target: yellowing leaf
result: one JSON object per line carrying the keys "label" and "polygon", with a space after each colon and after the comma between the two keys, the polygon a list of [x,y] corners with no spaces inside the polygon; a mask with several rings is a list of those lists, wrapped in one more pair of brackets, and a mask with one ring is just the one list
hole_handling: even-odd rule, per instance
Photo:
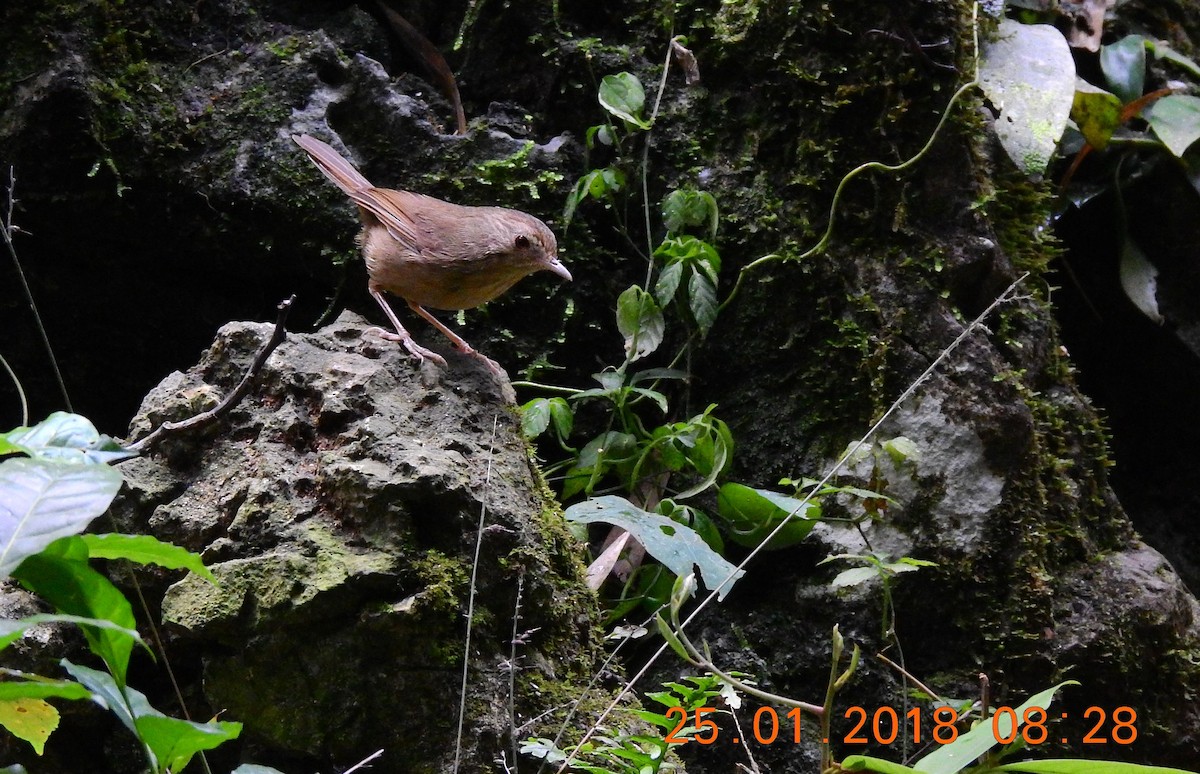
{"label": "yellowing leaf", "polygon": [[0,724],[15,736],[30,743],[38,755],[43,755],[45,743],[49,736],[59,725],[59,713],[53,706],[42,699],[22,698],[11,700],[0,700]]}
{"label": "yellowing leaf", "polygon": [[1119,98],[1078,78],[1070,115],[1089,144],[1097,150],[1103,150],[1121,121],[1121,102]]}

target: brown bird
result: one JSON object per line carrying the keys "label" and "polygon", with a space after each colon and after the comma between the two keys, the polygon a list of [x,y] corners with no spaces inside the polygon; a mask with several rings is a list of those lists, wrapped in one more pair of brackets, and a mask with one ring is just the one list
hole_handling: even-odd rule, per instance
{"label": "brown bird", "polygon": [[556,237],[541,220],[524,212],[500,207],[461,206],[412,192],[375,187],[329,145],[308,135],[295,135],[292,139],[309,154],[320,170],[358,205],[363,226],[357,240],[368,268],[369,290],[396,329],[396,334],[374,328],[384,337],[401,342],[412,355],[446,365],[442,356],[416,343],[400,322],[382,294],[382,290],[403,298],[411,308],[446,335],[460,352],[481,358],[495,374],[503,373],[497,364],[474,349],[425,309],[458,310],[476,307],[501,295],[524,276],[546,269],[569,281],[573,277],[558,259]]}

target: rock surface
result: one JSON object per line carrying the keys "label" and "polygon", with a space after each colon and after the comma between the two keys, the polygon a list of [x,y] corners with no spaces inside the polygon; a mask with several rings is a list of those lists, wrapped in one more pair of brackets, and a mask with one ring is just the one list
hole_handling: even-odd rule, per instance
{"label": "rock surface", "polygon": [[[167,437],[154,455],[122,466],[130,487],[120,510],[123,530],[146,531],[201,553],[221,583],[216,588],[193,576],[167,586],[160,607],[174,667],[188,674],[200,667],[205,707],[246,723],[244,759],[336,770],[384,749],[373,770],[400,772],[445,771],[454,757],[467,603],[478,524],[483,518],[463,737],[465,770],[484,770],[536,727],[512,730],[510,710],[520,725],[570,693],[572,681],[589,679],[597,652],[595,596],[580,584],[579,554],[529,457],[513,408],[500,399],[501,387],[479,362],[451,354],[449,371],[418,363],[393,344],[365,332],[365,321],[348,314],[315,334],[291,334],[267,362],[252,393],[225,419],[199,436]],[[198,366],[168,378],[146,398],[132,428],[137,436],[165,418],[185,417],[234,384],[271,326],[237,323],[225,326]]]}

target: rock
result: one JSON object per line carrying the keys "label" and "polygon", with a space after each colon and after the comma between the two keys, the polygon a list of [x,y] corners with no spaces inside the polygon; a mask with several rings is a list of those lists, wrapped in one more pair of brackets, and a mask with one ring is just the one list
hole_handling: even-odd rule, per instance
{"label": "rock", "polygon": [[[589,678],[599,651],[597,599],[582,585],[576,547],[531,460],[514,410],[484,367],[451,353],[449,371],[420,365],[392,343],[364,333],[365,321],[346,313],[332,325],[313,334],[291,334],[268,359],[252,392],[228,416],[199,435],[167,437],[156,454],[121,467],[130,485],[121,512],[123,530],[145,530],[200,552],[221,583],[215,587],[195,577],[149,585],[150,597],[162,591],[162,617],[173,667],[187,674],[201,669],[206,708],[190,707],[195,718],[214,712],[246,724],[242,757],[261,763],[288,761],[327,770],[348,766],[383,748],[376,771],[444,771],[454,757],[467,603],[480,519],[485,525],[480,546],[463,752],[467,770],[483,770],[536,729],[511,729],[510,704],[520,724],[567,697],[571,681]],[[271,325],[234,323],[224,326],[196,368],[169,377],[146,398],[131,427],[137,436],[161,419],[190,414],[235,384]],[[516,656],[515,696],[509,690],[511,657]],[[513,651],[513,632],[526,633]]]}

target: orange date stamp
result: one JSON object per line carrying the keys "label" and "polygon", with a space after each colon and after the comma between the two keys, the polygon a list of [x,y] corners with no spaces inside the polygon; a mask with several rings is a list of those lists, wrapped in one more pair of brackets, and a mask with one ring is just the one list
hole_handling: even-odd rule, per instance
{"label": "orange date stamp", "polygon": [[[844,745],[891,745],[901,741],[901,734],[907,737],[904,741],[919,745],[931,742],[944,745],[954,742],[960,735],[958,714],[948,706],[937,707],[928,717],[920,707],[910,708],[902,718],[892,707],[880,707],[871,712],[860,706],[850,706],[843,715],[853,726],[840,740]],[[1027,708],[1018,717],[1018,710],[1006,705],[995,709],[988,720],[995,743],[1006,745],[1021,739],[1026,745],[1035,746],[1051,741],[1051,719],[1067,719],[1069,713],[1063,712],[1054,718],[1043,708],[1035,706]],[[1117,706],[1110,711],[1098,706],[1090,706],[1083,713],[1084,721],[1091,726],[1078,740],[1081,744],[1106,744],[1131,745],[1137,738],[1137,712],[1129,706]],[[801,711],[798,707],[787,711],[782,717],[772,706],[762,706],[755,712],[751,726],[752,737],[758,744],[801,743]],[[678,722],[665,737],[667,744],[682,744],[693,741],[705,746],[716,743],[722,731],[716,722],[705,716],[719,711],[713,707],[697,707],[691,716],[681,707],[670,707],[665,714],[668,719],[678,718]],[[1058,737],[1062,744],[1072,743],[1069,737]],[[743,741],[734,735],[732,743],[739,744]]]}

